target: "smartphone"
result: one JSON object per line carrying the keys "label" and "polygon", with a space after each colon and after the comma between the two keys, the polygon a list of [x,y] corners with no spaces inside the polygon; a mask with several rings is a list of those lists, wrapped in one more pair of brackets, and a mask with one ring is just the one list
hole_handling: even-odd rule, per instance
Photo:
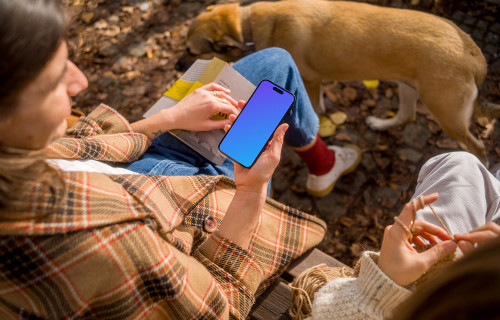
{"label": "smartphone", "polygon": [[263,80],[259,84],[234,122],[219,144],[219,150],[228,157],[244,167],[249,168],[253,165],[272,137],[276,129],[287,115],[295,103],[295,96],[289,92],[268,80]]}

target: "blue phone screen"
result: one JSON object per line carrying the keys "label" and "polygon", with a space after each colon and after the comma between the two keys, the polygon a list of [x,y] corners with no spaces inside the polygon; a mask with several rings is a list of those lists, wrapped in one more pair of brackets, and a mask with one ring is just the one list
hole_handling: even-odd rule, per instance
{"label": "blue phone screen", "polygon": [[295,99],[294,95],[267,80],[263,80],[256,89],[239,115],[221,142],[219,148],[222,152],[235,161],[246,167],[250,167],[259,155],[283,118],[294,103]]}

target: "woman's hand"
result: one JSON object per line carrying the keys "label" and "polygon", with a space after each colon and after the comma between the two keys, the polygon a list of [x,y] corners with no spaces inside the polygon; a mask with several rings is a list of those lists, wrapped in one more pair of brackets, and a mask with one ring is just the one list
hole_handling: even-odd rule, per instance
{"label": "woman's hand", "polygon": [[469,232],[464,234],[455,234],[454,237],[458,242],[458,246],[463,253],[467,254],[473,250],[474,250],[475,246],[480,246],[485,242],[494,238],[498,237],[500,234],[500,226],[493,222],[488,222],[486,224],[476,228]]}
{"label": "woman's hand", "polygon": [[[235,195],[227,211],[218,233],[223,237],[232,241],[244,248],[248,248],[253,233],[258,223],[263,208],[267,193],[267,186],[272,175],[279,162],[284,139],[284,135],[288,127],[288,124],[282,124],[277,129],[268,145],[251,168],[245,168],[235,162],[234,166],[236,185],[236,190]],[[231,116],[229,121],[233,122],[237,116]],[[225,129],[227,131],[230,127],[228,124]],[[240,102],[242,108],[245,102]]]}
{"label": "woman's hand", "polygon": [[237,115],[239,111],[237,103],[233,98],[229,96],[229,90],[215,83],[211,83],[195,90],[184,98],[171,108],[163,111],[166,113],[165,117],[170,117],[175,126],[170,129],[181,129],[193,131],[209,131],[215,129],[223,129],[227,124],[231,124],[230,119],[218,120],[211,119],[215,113],[222,113],[230,115]]}
{"label": "woman's hand", "polygon": [[235,116],[239,113],[236,101],[228,95],[229,90],[215,83],[211,83],[195,90],[180,101],[173,107],[163,110],[150,117],[143,119],[131,124],[132,129],[136,132],[142,133],[153,139],[166,132],[175,129],[181,129],[193,131],[209,131],[215,129],[222,129],[227,125],[232,123],[229,119],[216,120],[212,120],[213,115],[217,113],[222,113]]}
{"label": "woman's hand", "polygon": [[[422,220],[415,220],[414,236],[412,240],[417,244],[424,243],[416,236],[420,236],[428,241],[435,246],[419,254],[410,244],[407,233],[403,227],[397,223],[386,227],[384,234],[378,265],[383,272],[396,283],[402,286],[409,285],[420,277],[435,262],[456,250],[456,245],[450,238],[446,231],[441,228]],[[414,210],[411,203],[407,203],[398,217],[402,223],[410,228],[410,224],[413,218]],[[437,192],[423,197],[425,204],[429,204],[435,201],[438,197]],[[422,209],[421,201],[416,201],[417,210]],[[438,239],[443,240],[441,243]]]}
{"label": "woman's hand", "polygon": [[[234,169],[235,177],[237,188],[251,188],[256,186],[267,185],[280,161],[281,153],[284,141],[284,136],[288,128],[288,124],[281,124],[276,130],[271,140],[265,148],[251,168],[246,168],[235,162]],[[239,100],[238,105],[239,109],[241,109],[245,106],[246,102]],[[236,115],[230,115],[229,120],[231,124],[236,120]],[[223,128],[227,132],[230,128],[229,124]]]}

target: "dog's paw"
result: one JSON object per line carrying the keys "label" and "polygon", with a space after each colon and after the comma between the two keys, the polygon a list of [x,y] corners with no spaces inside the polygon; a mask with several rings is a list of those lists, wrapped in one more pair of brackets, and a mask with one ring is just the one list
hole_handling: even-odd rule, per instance
{"label": "dog's paw", "polygon": [[369,116],[366,120],[366,123],[370,129],[375,130],[385,130],[396,125],[397,125],[396,120],[395,118],[381,119],[373,116]]}

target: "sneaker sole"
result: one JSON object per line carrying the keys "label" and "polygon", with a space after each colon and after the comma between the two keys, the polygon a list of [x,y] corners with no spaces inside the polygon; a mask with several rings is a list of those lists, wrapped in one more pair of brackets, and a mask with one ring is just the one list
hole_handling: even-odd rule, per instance
{"label": "sneaker sole", "polygon": [[306,189],[307,193],[313,196],[317,197],[321,197],[325,196],[330,193],[333,189],[337,181],[343,176],[352,172],[356,168],[359,163],[361,159],[361,152],[359,148],[355,145],[345,145],[344,148],[348,148],[355,149],[358,153],[358,157],[354,163],[348,168],[341,173],[338,179],[334,181],[331,185],[326,188],[322,190],[312,190],[306,187]]}

